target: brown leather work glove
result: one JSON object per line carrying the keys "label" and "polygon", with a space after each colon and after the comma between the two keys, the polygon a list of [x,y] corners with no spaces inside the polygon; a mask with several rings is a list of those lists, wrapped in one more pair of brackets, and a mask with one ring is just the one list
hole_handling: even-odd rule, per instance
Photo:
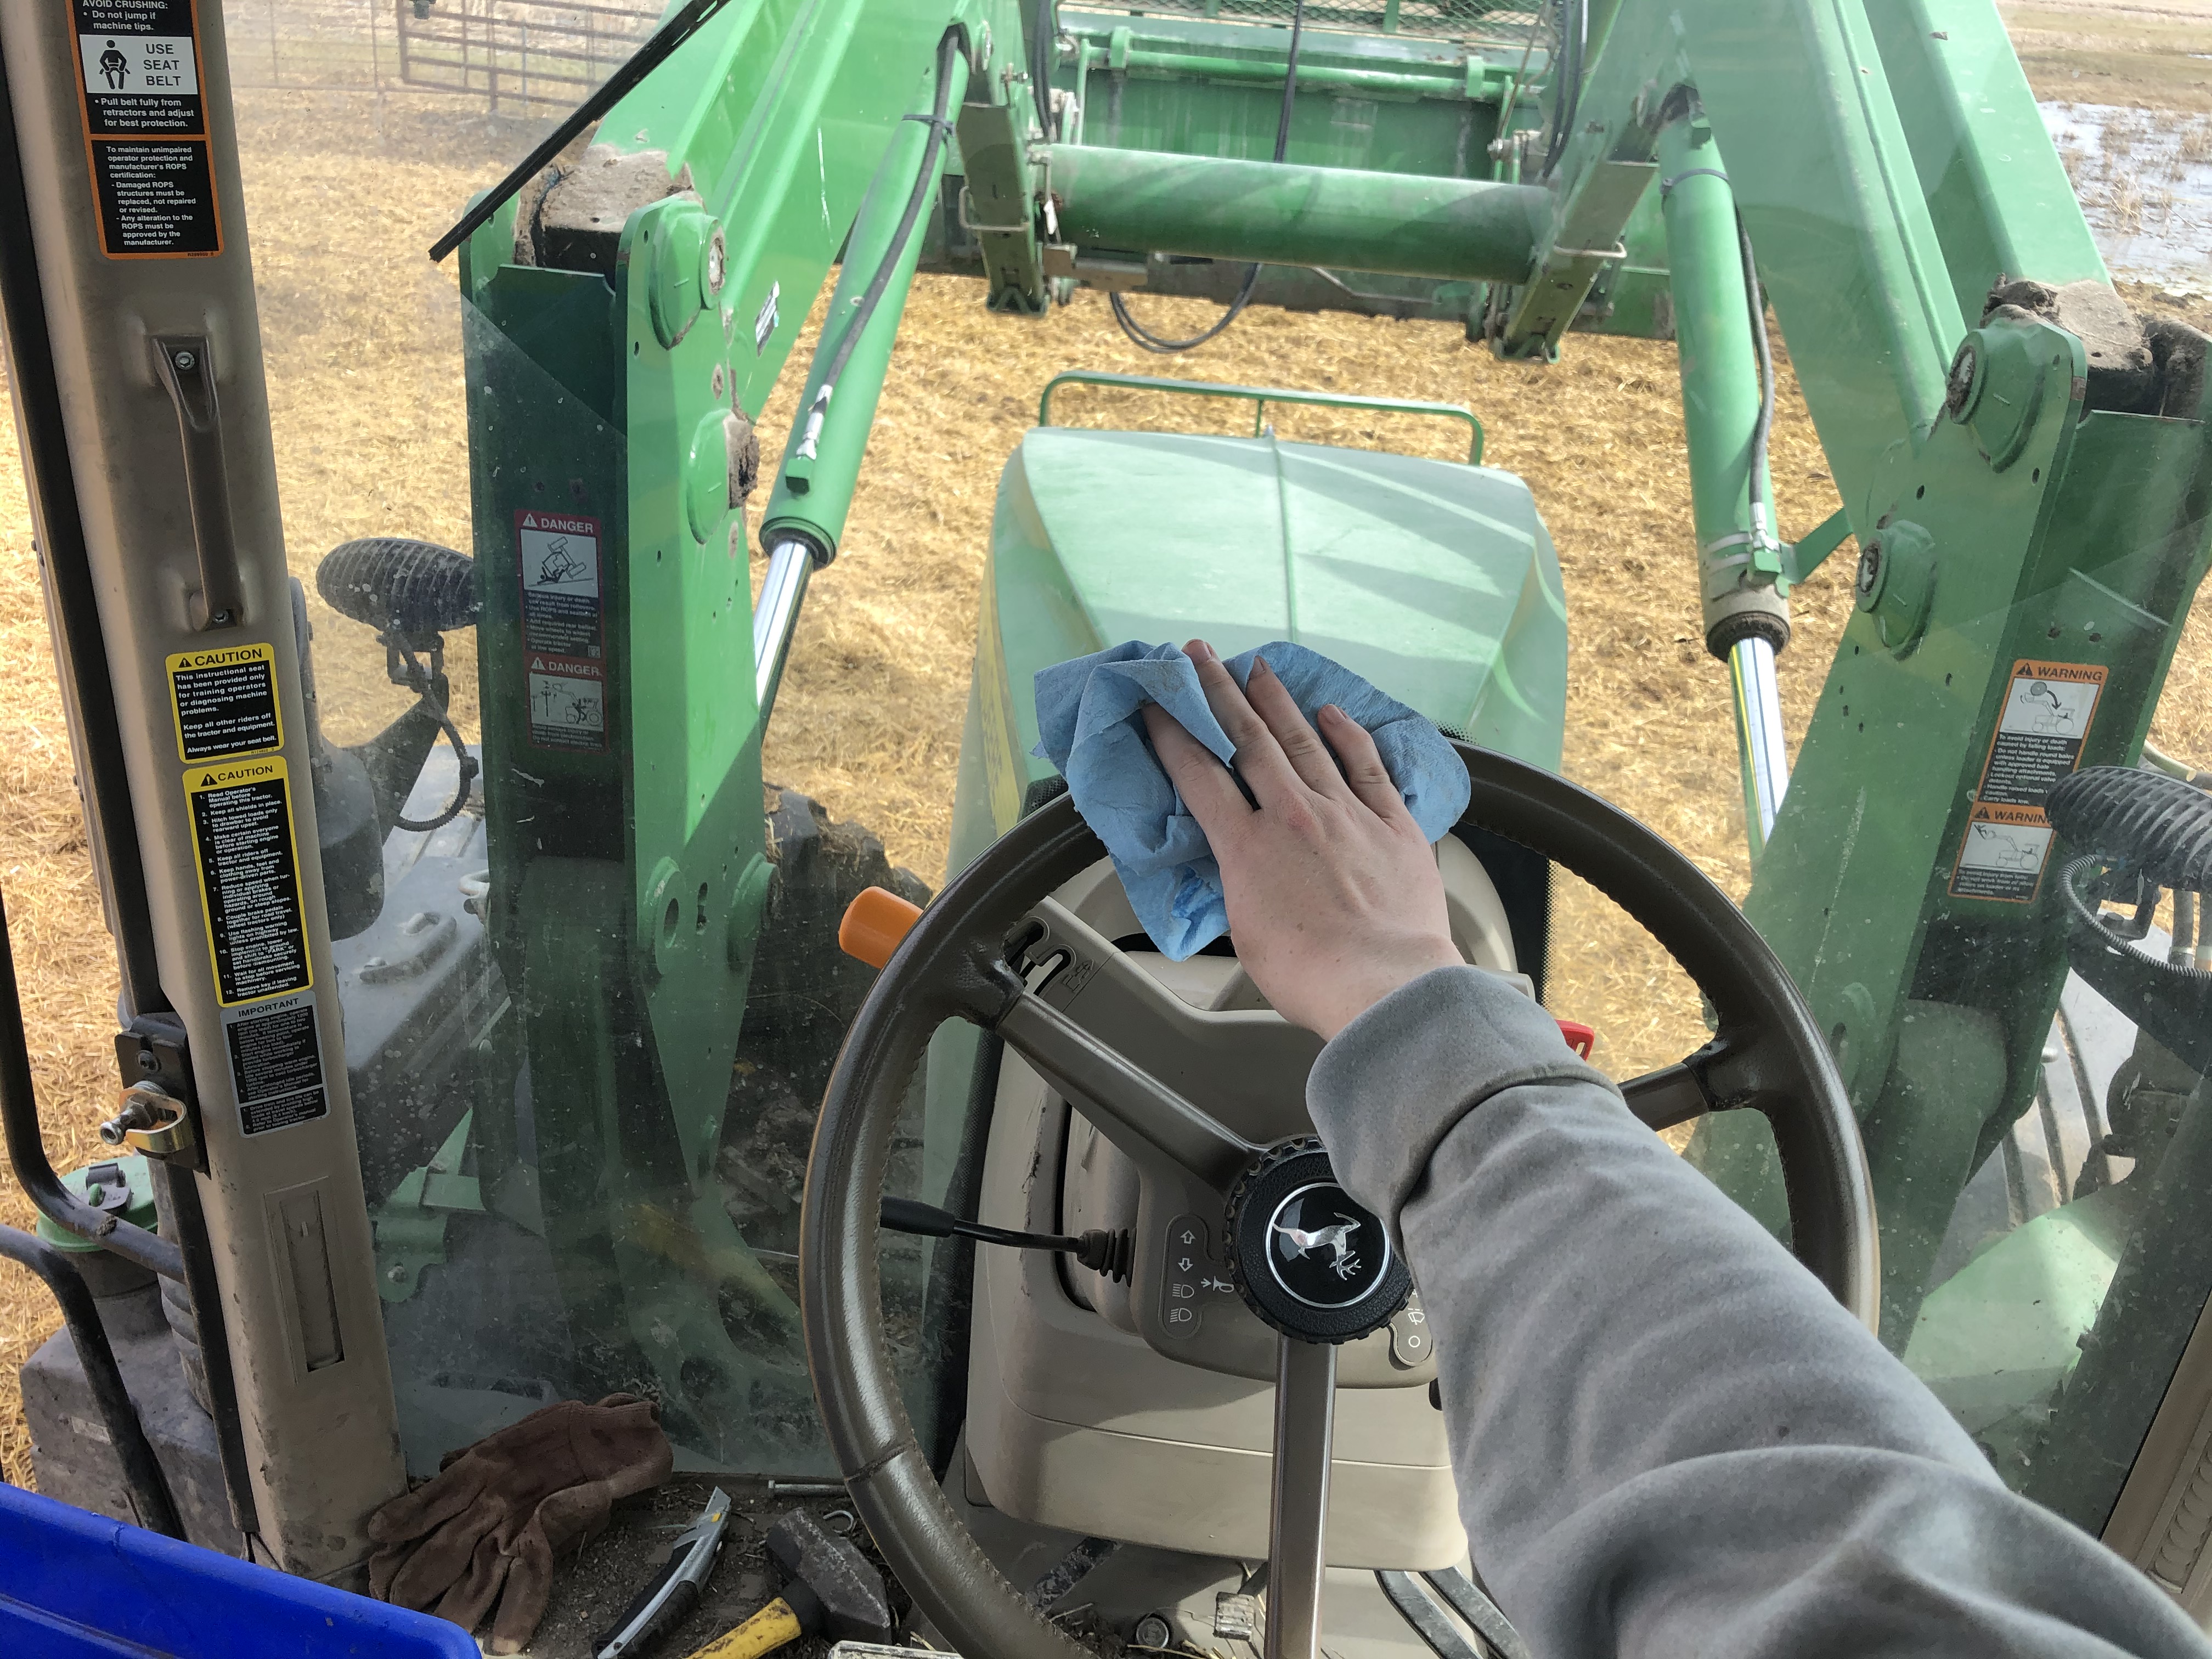
{"label": "brown leather work glove", "polygon": [[498,1598],[500,1601],[487,1651],[511,1655],[527,1644],[544,1613],[556,1553],[594,1538],[607,1525],[612,1502],[659,1485],[671,1473],[673,1455],[652,1402],[618,1393],[592,1405],[569,1401],[550,1405],[444,1459],[439,1476],[378,1509],[369,1522],[371,1588],[380,1600],[433,1613],[471,1632]]}

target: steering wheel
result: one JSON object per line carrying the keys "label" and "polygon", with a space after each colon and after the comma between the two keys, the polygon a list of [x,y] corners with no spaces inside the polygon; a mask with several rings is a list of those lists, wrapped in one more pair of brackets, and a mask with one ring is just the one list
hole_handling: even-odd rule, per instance
{"label": "steering wheel", "polygon": [[[890,1148],[914,1071],[939,1024],[957,1016],[994,1032],[1138,1166],[1140,1198],[1132,1269],[1142,1336],[1162,1352],[1190,1364],[1276,1380],[1267,1659],[1310,1659],[1316,1650],[1338,1346],[1383,1327],[1407,1298],[1407,1274],[1389,1252],[1371,1250],[1347,1283],[1298,1270],[1316,1235],[1299,1224],[1306,1199],[1327,1193],[1312,1214],[1374,1219],[1334,1186],[1318,1143],[1283,1133],[1286,1106],[1303,1124],[1304,1079],[1320,1042],[1270,1012],[1211,1016],[1189,1008],[1049,896],[1104,853],[1064,794],[1001,836],[924,911],[884,969],[851,1027],[830,1084],[811,1147],[801,1222],[802,1310],[817,1402],[848,1491],[882,1553],[943,1635],[970,1659],[1077,1659],[1088,1652],[1029,1605],[976,1547],[939,1488],[907,1416],[884,1338],[878,1263],[878,1212]],[[1548,856],[1613,898],[1681,963],[1718,1013],[1717,1036],[1689,1057],[1621,1085],[1631,1110],[1656,1130],[1719,1109],[1758,1109],[1772,1126],[1798,1257],[1870,1329],[1879,1316],[1874,1205],[1856,1126],[1823,1038],[1786,971],[1735,906],[1675,848],[1603,799],[1536,767],[1457,743],[1474,787],[1462,820]],[[1252,1352],[1267,1338],[1248,1322],[1212,1322],[1224,1333],[1209,1343],[1165,1324],[1168,1229],[1206,1217],[1226,1247],[1243,1301],[1275,1334],[1272,1356]],[[1270,1246],[1288,1228],[1300,1248]]]}

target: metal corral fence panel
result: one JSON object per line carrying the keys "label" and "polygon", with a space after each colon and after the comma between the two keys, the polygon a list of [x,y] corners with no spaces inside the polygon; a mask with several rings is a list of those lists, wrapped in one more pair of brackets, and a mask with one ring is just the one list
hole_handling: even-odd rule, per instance
{"label": "metal corral fence panel", "polygon": [[[656,27],[662,9],[644,0],[224,0],[234,82],[244,87],[362,90],[402,88],[462,95],[494,114],[541,115],[572,107],[628,58]],[[1304,21],[1312,28],[1458,40],[1471,45],[1547,46],[1562,9],[1556,0],[1307,0]],[[1149,14],[1289,23],[1294,0],[1063,0],[1068,22],[1101,10],[1124,20]]]}
{"label": "metal corral fence panel", "polygon": [[389,0],[224,0],[223,11],[233,84],[243,88],[280,88],[372,91],[396,78],[398,63],[393,27],[385,10]]}
{"label": "metal corral fence panel", "polygon": [[[1527,0],[1307,0],[1303,20],[1306,27],[1379,34],[1397,34],[1464,40],[1470,44],[1520,46],[1541,36],[1548,9]],[[1297,0],[1134,0],[1134,3],[1103,5],[1097,0],[1063,0],[1063,11],[1070,16],[1106,10],[1123,16],[1174,15],[1290,23]]]}
{"label": "metal corral fence panel", "polygon": [[659,6],[623,0],[224,0],[233,81],[240,87],[356,90],[404,89],[461,95],[491,113],[543,115],[573,106],[635,51],[659,22]]}
{"label": "metal corral fence panel", "polygon": [[543,0],[394,0],[400,79],[407,86],[481,96],[495,110],[502,102],[572,106],[607,77],[653,32],[660,9],[611,0],[595,3],[549,3]]}

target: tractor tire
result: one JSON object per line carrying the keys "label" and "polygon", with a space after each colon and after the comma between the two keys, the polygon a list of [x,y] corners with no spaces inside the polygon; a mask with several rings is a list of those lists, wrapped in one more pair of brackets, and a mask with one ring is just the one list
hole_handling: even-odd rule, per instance
{"label": "tractor tire", "polygon": [[877,970],[842,953],[837,945],[838,927],[848,905],[866,886],[882,886],[919,905],[928,902],[931,889],[912,872],[890,864],[880,838],[860,825],[836,821],[817,803],[793,790],[770,784],[765,792],[769,856],[776,866],[757,941],[717,1165],[729,1212],[746,1240],[757,1249],[796,1253],[800,1197],[816,1116],[847,1030],[876,978]]}

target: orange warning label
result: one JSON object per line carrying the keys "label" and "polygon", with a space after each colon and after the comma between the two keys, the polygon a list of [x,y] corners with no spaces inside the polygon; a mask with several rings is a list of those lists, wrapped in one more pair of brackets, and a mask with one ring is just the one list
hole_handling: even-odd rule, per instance
{"label": "orange warning label", "polygon": [[111,258],[174,258],[220,254],[223,246],[206,107],[202,94],[197,12],[199,0],[72,0],[82,119],[105,254]]}
{"label": "orange warning label", "polygon": [[1949,886],[1952,896],[2021,902],[2031,902],[2036,895],[2054,833],[2038,811],[1976,805],[1957,858]]}
{"label": "orange warning label", "polygon": [[1954,896],[2027,903],[2036,894],[2053,836],[2043,805],[2056,784],[2076,769],[2109,672],[2104,665],[2017,659],[2010,674],[1948,890]]}
{"label": "orange warning label", "polygon": [[2076,769],[2109,671],[2101,665],[2039,662],[2023,659],[2014,664],[1976,796],[1979,801],[2040,806],[2053,786]]}

